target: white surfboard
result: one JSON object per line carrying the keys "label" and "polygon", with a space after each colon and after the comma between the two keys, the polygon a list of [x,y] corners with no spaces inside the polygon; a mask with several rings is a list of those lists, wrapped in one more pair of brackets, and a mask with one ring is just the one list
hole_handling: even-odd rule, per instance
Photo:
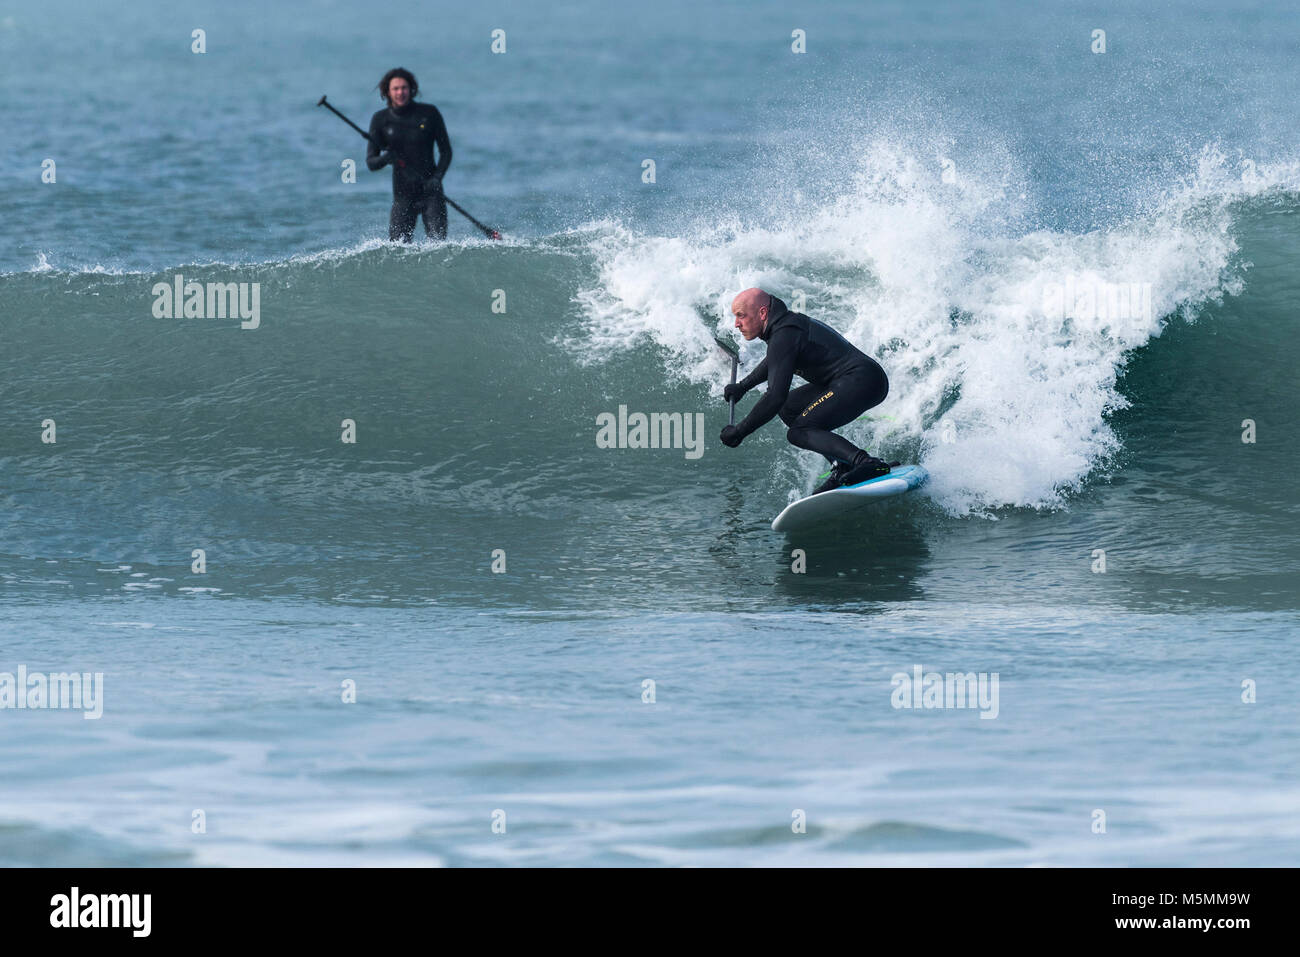
{"label": "white surfboard", "polygon": [[772,522],[772,530],[782,532],[834,519],[856,508],[881,498],[900,495],[923,484],[928,478],[926,470],[918,465],[902,465],[894,468],[886,475],[850,486],[840,488],[799,499],[785,508]]}

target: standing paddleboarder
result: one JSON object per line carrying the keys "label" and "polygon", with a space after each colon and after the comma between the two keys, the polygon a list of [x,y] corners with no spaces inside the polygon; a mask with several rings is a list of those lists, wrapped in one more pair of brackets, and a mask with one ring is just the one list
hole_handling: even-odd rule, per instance
{"label": "standing paddleboarder", "polygon": [[[437,108],[431,104],[412,102],[420,89],[415,78],[407,69],[398,67],[388,71],[377,86],[388,107],[375,113],[371,119],[366,162],[372,172],[392,164],[393,203],[390,215],[389,240],[412,241],[417,218],[423,214],[426,235],[445,240],[447,229],[447,205],[441,181],[452,160],[452,149],[443,119]],[[438,148],[435,164],[434,145]]]}
{"label": "standing paddleboarder", "polygon": [[[729,447],[738,447],[743,438],[777,416],[788,426],[787,441],[796,446],[823,454],[834,467],[827,481],[814,490],[815,494],[889,474],[891,466],[831,431],[853,421],[868,409],[882,403],[888,392],[888,380],[882,367],[825,324],[789,310],[784,302],[757,287],[741,291],[731,303],[736,327],[748,342],[760,336],[768,345],[766,358],[743,380],[725,387],[724,396],[727,401],[737,400],[764,379],[768,390],[739,425],[724,426],[720,438]],[[810,383],[791,390],[792,378],[797,374]]]}

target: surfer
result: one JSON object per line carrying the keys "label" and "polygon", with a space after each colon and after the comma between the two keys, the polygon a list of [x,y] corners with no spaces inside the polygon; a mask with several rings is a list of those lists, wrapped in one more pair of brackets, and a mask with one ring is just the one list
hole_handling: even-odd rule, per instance
{"label": "surfer", "polygon": [[[381,97],[389,103],[388,108],[376,112],[371,119],[366,162],[372,172],[392,164],[393,203],[390,215],[389,239],[411,243],[418,216],[423,215],[426,234],[445,240],[447,227],[447,207],[441,181],[452,159],[452,150],[442,116],[434,105],[412,102],[419,90],[418,83],[409,71],[399,67],[386,72],[378,85]],[[435,144],[438,152],[436,164],[433,153]]]}
{"label": "surfer", "polygon": [[[724,396],[727,401],[737,400],[761,381],[767,381],[766,393],[738,425],[724,427],[720,437],[725,446],[738,447],[744,438],[778,415],[787,427],[787,440],[795,446],[820,453],[833,464],[828,480],[814,490],[815,494],[889,474],[890,464],[872,456],[832,431],[847,424],[884,400],[888,392],[888,378],[880,365],[825,324],[789,310],[784,302],[759,288],[749,288],[736,295],[731,307],[737,328],[748,342],[759,336],[767,343],[767,355],[745,379],[725,387]],[[797,374],[809,383],[791,390],[792,377]]]}

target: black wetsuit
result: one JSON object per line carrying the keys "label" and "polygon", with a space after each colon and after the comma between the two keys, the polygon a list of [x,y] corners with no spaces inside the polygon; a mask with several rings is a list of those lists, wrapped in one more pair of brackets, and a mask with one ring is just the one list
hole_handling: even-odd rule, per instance
{"label": "black wetsuit", "polygon": [[[393,167],[393,204],[390,216],[390,239],[411,242],[418,216],[423,214],[426,234],[446,238],[447,209],[441,181],[452,159],[452,151],[444,122],[438,109],[430,104],[409,102],[405,107],[380,110],[373,115],[370,125],[367,167],[375,172],[390,162]],[[436,164],[432,153],[435,143],[439,152]],[[388,151],[382,158],[381,151]]]}
{"label": "black wetsuit", "polygon": [[[767,356],[740,384],[746,392],[766,378],[767,391],[736,429],[742,439],[778,415],[788,427],[787,440],[796,446],[818,452],[832,462],[852,463],[862,450],[830,430],[844,426],[884,400],[888,392],[888,380],[882,366],[828,326],[799,313],[789,311],[784,301],[772,296],[768,316],[761,338],[768,343]],[[791,390],[792,376],[798,375],[810,383]]]}

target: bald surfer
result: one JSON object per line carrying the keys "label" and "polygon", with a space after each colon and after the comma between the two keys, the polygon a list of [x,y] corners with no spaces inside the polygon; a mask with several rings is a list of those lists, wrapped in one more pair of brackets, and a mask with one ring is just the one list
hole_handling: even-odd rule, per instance
{"label": "bald surfer", "polygon": [[[736,327],[748,342],[758,337],[768,344],[766,357],[746,378],[725,388],[726,401],[736,400],[764,380],[768,390],[739,424],[724,426],[720,438],[725,445],[735,448],[747,436],[778,415],[788,428],[786,436],[790,444],[822,454],[832,465],[831,475],[813,494],[887,475],[891,466],[831,431],[851,422],[886,398],[889,383],[882,367],[830,327],[803,314],[790,311],[782,300],[755,286],[736,295],[731,307]],[[806,380],[807,384],[791,389],[795,374]]]}
{"label": "bald surfer", "polygon": [[[381,96],[389,104],[387,108],[376,112],[371,119],[366,162],[370,171],[377,171],[388,165],[392,165],[393,203],[390,214],[389,239],[411,243],[417,219],[423,215],[426,234],[445,240],[447,229],[447,205],[441,182],[452,160],[452,149],[443,119],[437,108],[431,104],[412,102],[419,91],[418,82],[409,71],[399,67],[388,71],[377,85]],[[436,163],[434,157],[434,145],[438,148]]]}

